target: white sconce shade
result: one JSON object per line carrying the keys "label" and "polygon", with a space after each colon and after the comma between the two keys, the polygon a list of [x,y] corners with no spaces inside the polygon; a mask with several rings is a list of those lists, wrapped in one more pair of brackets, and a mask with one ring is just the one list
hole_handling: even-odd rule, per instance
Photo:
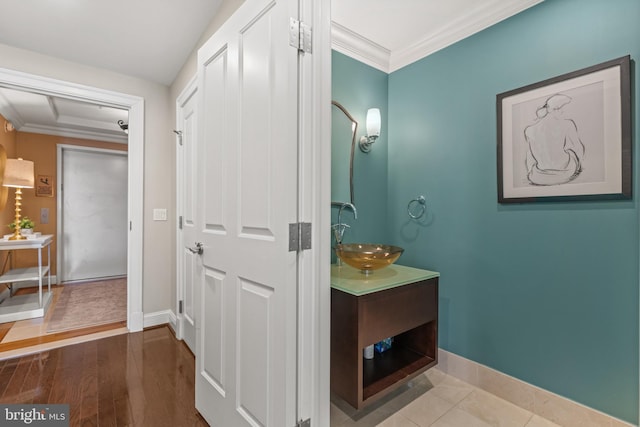
{"label": "white sconce shade", "polygon": [[367,153],[371,150],[371,146],[375,141],[379,137],[381,128],[381,118],[380,109],[376,108],[372,108],[367,110],[366,123],[367,135],[361,137],[359,144],[361,151]]}
{"label": "white sconce shade", "polygon": [[17,159],[7,159],[6,161],[4,177],[2,185],[7,187],[20,188],[34,188],[34,163],[31,161],[19,158]]}
{"label": "white sconce shade", "polygon": [[366,123],[367,133],[368,137],[375,136],[379,136],[381,127],[381,119],[380,110],[377,108],[372,108],[367,111]]}

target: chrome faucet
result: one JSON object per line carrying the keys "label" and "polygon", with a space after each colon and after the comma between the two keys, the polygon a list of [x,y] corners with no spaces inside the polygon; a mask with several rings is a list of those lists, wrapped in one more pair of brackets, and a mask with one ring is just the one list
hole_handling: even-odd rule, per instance
{"label": "chrome faucet", "polygon": [[354,219],[357,219],[357,210],[355,206],[351,203],[345,202],[341,203],[337,202],[333,202],[334,205],[338,205],[339,207],[338,215],[338,219],[337,223],[332,226],[334,232],[334,236],[337,244],[341,244],[344,234],[345,230],[350,227],[347,223],[342,223],[341,218],[342,212],[345,207],[347,207],[351,209],[354,215]]}
{"label": "chrome faucet", "polygon": [[349,207],[352,211],[354,215],[354,219],[357,219],[357,210],[355,206],[351,203],[345,202],[341,204],[338,213],[338,224],[341,224],[341,216],[342,212],[345,207]]}
{"label": "chrome faucet", "polygon": [[341,244],[345,230],[351,227],[347,224],[337,223],[332,226],[334,234],[335,239],[337,244]]}

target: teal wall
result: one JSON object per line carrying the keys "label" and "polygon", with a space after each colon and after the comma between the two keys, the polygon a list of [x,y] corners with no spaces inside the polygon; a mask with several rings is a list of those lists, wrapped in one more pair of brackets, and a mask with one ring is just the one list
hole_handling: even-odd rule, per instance
{"label": "teal wall", "polygon": [[[440,347],[617,417],[636,423],[638,419],[638,292],[639,250],[638,179],[634,171],[634,199],[629,201],[501,205],[497,203],[496,152],[496,94],[629,54],[636,60],[640,57],[640,1],[636,0],[550,0],[389,75],[389,228],[395,244],[405,247],[404,264],[441,271]],[[418,193],[426,194],[430,216],[423,223],[410,222],[403,209],[408,200]],[[634,109],[634,145],[638,138],[637,114]],[[634,147],[634,170],[638,164],[638,150]],[[636,66],[633,81],[640,81]]]}
{"label": "teal wall", "polygon": [[[379,72],[334,52],[333,96],[360,116],[361,124],[369,102],[380,101],[388,123],[383,129],[384,143],[374,148],[373,156],[357,163],[356,203],[359,198],[365,212],[387,211],[387,218],[377,213],[366,214],[356,223],[362,241],[374,236],[405,248],[400,264],[440,271],[440,347],[629,422],[638,423],[639,218],[638,199],[638,125],[636,105],[639,76],[635,62],[632,66],[634,166],[633,200],[502,205],[497,203],[496,152],[496,94],[629,54],[634,61],[640,58],[640,2],[636,0],[550,0],[391,74],[387,83],[366,77]],[[428,215],[420,221],[410,220],[406,212],[407,202],[421,193],[427,197]],[[366,179],[387,177],[387,190],[365,186]],[[381,92],[388,82],[388,105]]]}
{"label": "teal wall", "polygon": [[[351,225],[344,235],[344,242],[373,242],[385,243],[389,240],[387,226],[388,222],[386,204],[387,199],[388,135],[388,75],[334,51],[332,55],[332,99],[342,104],[358,123],[356,145],[361,136],[366,134],[366,113],[369,108],[381,108],[381,134],[372,147],[370,153],[364,153],[356,146],[354,158],[354,203],[358,212],[358,219],[354,220],[353,216],[349,210],[343,210],[342,221]],[[336,223],[337,208],[332,208],[332,224]]]}

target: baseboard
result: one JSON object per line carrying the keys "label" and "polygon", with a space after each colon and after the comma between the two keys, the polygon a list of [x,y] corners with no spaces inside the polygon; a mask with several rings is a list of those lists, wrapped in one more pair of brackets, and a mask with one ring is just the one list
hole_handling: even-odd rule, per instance
{"label": "baseboard", "polygon": [[169,310],[169,325],[173,330],[174,334],[176,333],[178,326],[177,316],[175,314],[172,310]]}
{"label": "baseboard", "polygon": [[633,425],[601,412],[498,371],[445,350],[439,348],[437,368],[442,371],[514,404],[537,415],[562,426],[598,427],[602,426],[619,427],[632,427]]}
{"label": "baseboard", "polygon": [[156,312],[144,314],[143,327],[145,328],[152,327],[164,324],[168,324],[175,332],[177,327],[177,318],[172,310],[164,310]]}

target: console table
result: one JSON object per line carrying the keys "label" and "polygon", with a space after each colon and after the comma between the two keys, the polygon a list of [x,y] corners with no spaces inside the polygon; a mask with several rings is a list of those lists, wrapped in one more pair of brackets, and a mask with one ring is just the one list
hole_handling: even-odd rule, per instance
{"label": "console table", "polygon": [[[437,363],[438,287],[439,273],[394,264],[367,276],[346,265],[331,267],[331,391],[355,408],[360,409],[399,387]],[[376,353],[372,360],[364,359],[363,348],[389,337],[394,337],[392,348],[382,353]]]}
{"label": "console table", "polygon": [[[23,240],[10,240],[0,239],[0,251],[13,251],[35,249],[38,253],[38,266],[11,269],[0,276],[0,284],[14,284],[38,281],[38,292],[34,294],[28,294],[15,296],[6,291],[0,294],[0,323],[9,322],[44,316],[52,299],[50,264],[50,249],[53,239],[53,235],[42,235],[31,239]],[[43,265],[42,249],[47,248],[47,256],[46,265]],[[48,279],[47,289],[43,293],[43,279],[46,274]]]}

